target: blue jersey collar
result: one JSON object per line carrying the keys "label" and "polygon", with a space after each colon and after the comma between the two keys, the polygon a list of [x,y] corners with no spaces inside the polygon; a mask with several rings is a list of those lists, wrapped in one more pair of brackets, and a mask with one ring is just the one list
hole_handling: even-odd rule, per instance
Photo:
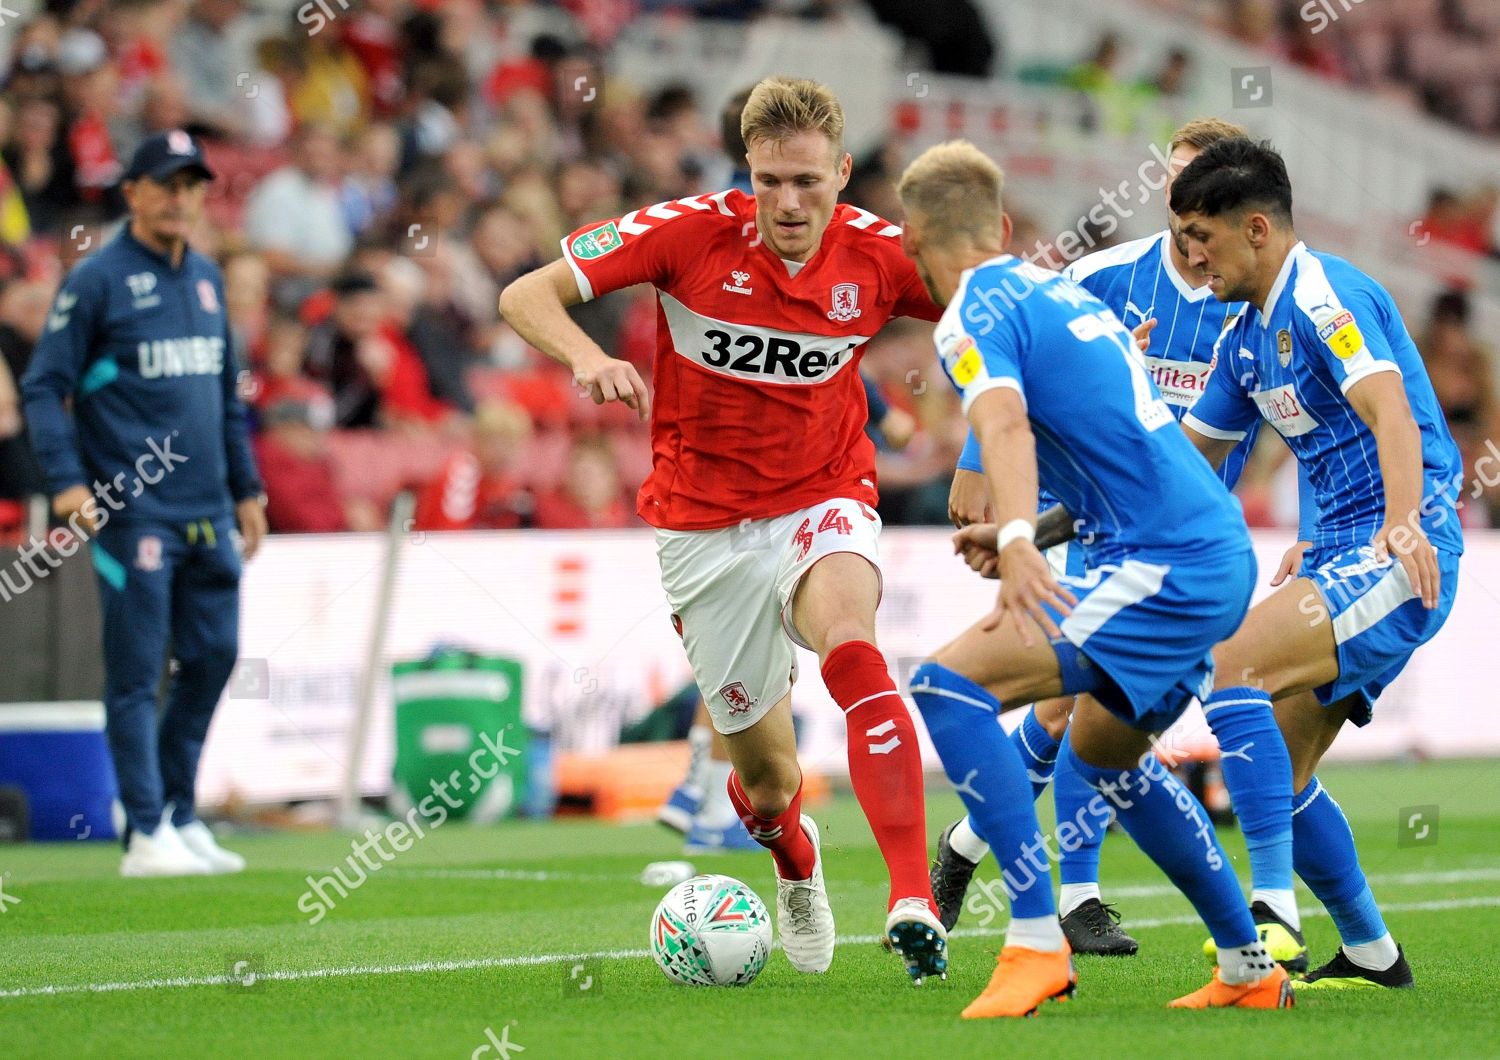
{"label": "blue jersey collar", "polygon": [[1261,310],[1259,323],[1263,329],[1267,329],[1276,307],[1298,259],[1307,250],[1305,242],[1299,240],[1288,252],[1275,282],[1268,295],[1265,307]]}
{"label": "blue jersey collar", "polygon": [[1190,303],[1197,303],[1213,296],[1209,285],[1205,284],[1197,288],[1192,287],[1179,272],[1171,255],[1171,232],[1170,228],[1159,234],[1159,251],[1162,270],[1182,298]]}
{"label": "blue jersey collar", "polygon": [[121,229],[120,238],[138,253],[144,255],[160,265],[160,267],[170,272],[180,271],[186,267],[191,253],[191,247],[185,244],[180,265],[174,267],[169,256],[157,251],[145,244],[134,235],[129,218]]}

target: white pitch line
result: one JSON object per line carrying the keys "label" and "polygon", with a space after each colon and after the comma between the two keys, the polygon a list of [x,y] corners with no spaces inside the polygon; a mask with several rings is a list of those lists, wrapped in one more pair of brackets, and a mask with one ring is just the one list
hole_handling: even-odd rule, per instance
{"label": "white pitch line", "polygon": [[[420,878],[491,880],[514,882],[640,882],[637,874],[586,874],[563,871],[536,871],[505,869],[434,869],[402,868],[392,866],[389,872],[395,875]],[[1372,887],[1500,881],[1500,867],[1423,873],[1394,873],[1369,875],[1368,881]],[[1149,898],[1174,896],[1180,893],[1172,884],[1151,884],[1132,886],[1107,887],[1107,895],[1111,898]],[[997,878],[989,882],[999,883]]]}
{"label": "white pitch line", "polygon": [[[651,956],[648,950],[636,949],[419,962],[381,965],[362,965],[256,973],[256,981],[291,981],[410,974],[420,974],[571,963],[594,960],[637,959]],[[88,984],[64,984],[0,989],[0,999],[90,993],[130,992],[207,986],[228,987],[239,982],[228,975],[161,978]],[[1384,913],[1446,911],[1465,908],[1500,907],[1500,895],[1457,899],[1392,904],[1381,907]],[[1194,915],[1130,920],[1131,930],[1147,930],[1160,927],[1190,925],[1202,922]],[[837,945],[866,945],[881,942],[883,935],[839,935]],[[949,937],[989,937],[1003,934],[999,929],[957,929]],[[1327,917],[1328,913],[1319,906],[1300,909],[1303,917]]]}

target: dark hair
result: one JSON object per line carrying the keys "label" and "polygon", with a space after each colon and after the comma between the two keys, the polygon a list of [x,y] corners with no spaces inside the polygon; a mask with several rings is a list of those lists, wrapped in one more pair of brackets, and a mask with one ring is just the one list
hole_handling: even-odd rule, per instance
{"label": "dark hair", "polygon": [[1170,208],[1178,215],[1197,213],[1212,217],[1253,207],[1288,227],[1292,224],[1292,191],[1284,160],[1268,141],[1255,142],[1244,138],[1229,138],[1210,144],[1177,177],[1171,189]]}
{"label": "dark hair", "polygon": [[747,149],[741,131],[741,121],[743,112],[753,89],[745,88],[735,93],[725,104],[721,113],[721,141],[724,152],[736,168],[744,168]]}

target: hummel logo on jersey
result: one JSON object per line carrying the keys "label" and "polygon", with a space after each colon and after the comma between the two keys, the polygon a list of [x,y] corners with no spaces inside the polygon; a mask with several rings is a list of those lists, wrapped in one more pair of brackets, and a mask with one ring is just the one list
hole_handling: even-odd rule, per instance
{"label": "hummel logo on jersey", "polygon": [[[899,734],[891,736],[889,740],[879,743],[872,742],[868,746],[868,750],[871,755],[884,755],[889,754],[902,744]],[[880,725],[866,730],[866,736],[873,738],[882,736],[896,728],[896,721],[889,719]]]}
{"label": "hummel logo on jersey", "polygon": [[68,325],[72,308],[76,305],[78,298],[76,294],[68,292],[60,292],[57,296],[53,310],[48,319],[48,326],[50,331],[60,331]]}
{"label": "hummel logo on jersey", "polygon": [[827,315],[829,319],[839,322],[847,322],[860,316],[862,312],[857,306],[859,291],[858,285],[851,283],[834,284],[831,292],[832,308]]}
{"label": "hummel logo on jersey", "polygon": [[753,289],[743,286],[751,278],[748,272],[736,270],[731,273],[733,285],[726,282],[722,286],[723,290],[730,293],[749,295],[753,293]]}

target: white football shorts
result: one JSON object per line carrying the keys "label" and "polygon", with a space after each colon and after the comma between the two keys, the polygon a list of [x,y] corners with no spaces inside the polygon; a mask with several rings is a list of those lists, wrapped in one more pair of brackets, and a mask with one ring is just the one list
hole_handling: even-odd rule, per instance
{"label": "white football shorts", "polygon": [[817,561],[832,553],[849,552],[865,557],[879,574],[878,539],[882,524],[877,513],[859,501],[835,498],[796,512],[719,529],[699,531],[656,530],[657,546],[663,586],[673,611],[673,619],[716,730],[727,735],[752,727],[790,691],[798,673],[794,645],[809,647],[792,626],[791,605],[799,581]]}

